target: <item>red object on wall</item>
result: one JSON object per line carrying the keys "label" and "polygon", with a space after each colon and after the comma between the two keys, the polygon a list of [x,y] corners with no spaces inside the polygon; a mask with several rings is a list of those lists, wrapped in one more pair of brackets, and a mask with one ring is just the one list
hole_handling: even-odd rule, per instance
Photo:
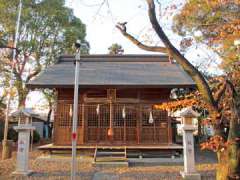
{"label": "red object on wall", "polygon": [[113,130],[114,129],[110,128],[108,130],[108,136],[111,137],[113,136]]}
{"label": "red object on wall", "polygon": [[72,133],[72,140],[76,140],[77,134],[76,133]]}

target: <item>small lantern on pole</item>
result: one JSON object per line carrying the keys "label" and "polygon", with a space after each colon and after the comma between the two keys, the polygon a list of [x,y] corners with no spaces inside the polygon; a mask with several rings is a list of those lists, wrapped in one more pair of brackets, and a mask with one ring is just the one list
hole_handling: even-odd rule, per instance
{"label": "small lantern on pole", "polygon": [[200,180],[201,178],[200,174],[196,172],[195,165],[194,149],[194,145],[193,132],[198,128],[194,127],[194,126],[192,122],[193,118],[195,118],[199,116],[199,115],[197,112],[193,111],[191,107],[184,109],[180,114],[180,115],[182,118],[182,123],[181,128],[183,131],[183,142],[184,150],[183,148],[184,156],[184,171],[182,172],[180,172],[183,178],[186,179],[196,180]]}
{"label": "small lantern on pole", "polygon": [[75,74],[74,91],[74,97],[73,114],[72,132],[72,153],[71,170],[71,180],[75,180],[76,178],[76,155],[77,137],[77,130],[78,112],[78,103],[79,85],[79,73],[81,50],[80,52],[81,45],[81,41],[79,40],[77,40],[75,44],[76,52],[75,60],[76,64],[75,69]]}

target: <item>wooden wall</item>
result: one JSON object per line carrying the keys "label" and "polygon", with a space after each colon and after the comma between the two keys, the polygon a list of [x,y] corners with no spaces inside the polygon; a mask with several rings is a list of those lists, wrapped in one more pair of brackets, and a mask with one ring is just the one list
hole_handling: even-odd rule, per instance
{"label": "wooden wall", "polygon": [[[119,99],[124,98],[128,98],[142,100],[148,100],[154,102],[160,102],[169,100],[170,93],[171,89],[116,89],[116,98]],[[92,98],[107,98],[107,89],[80,89],[79,92],[79,97],[80,103],[83,102],[83,98],[85,97]],[[73,89],[66,89],[62,88],[64,89],[57,89],[58,95],[58,100],[68,100],[73,101],[74,91]]]}
{"label": "wooden wall", "polygon": [[[99,126],[104,121],[110,121],[106,118],[109,114],[108,108],[109,96],[109,91],[106,89],[80,89],[79,103],[78,128],[78,144],[94,143],[118,143],[118,145],[130,143],[143,144],[152,144],[171,143],[171,123],[167,115],[167,112],[157,111],[153,113],[156,118],[153,124],[148,124],[149,108],[152,108],[152,105],[163,102],[169,101],[170,89],[117,89],[113,103],[115,123],[113,127],[114,131],[114,135],[111,142],[108,139],[107,134],[108,126]],[[58,100],[57,109],[55,113],[54,132],[54,144],[59,145],[71,145],[71,127],[72,117],[71,115],[73,107],[73,89],[58,89]],[[127,124],[117,124],[117,118],[121,119],[121,113],[123,106],[127,106],[129,114],[131,114],[131,120],[125,122]],[[101,103],[101,113],[105,113],[105,115],[96,116],[96,108],[98,103]],[[99,124],[95,125],[90,123],[88,119],[95,119]]]}

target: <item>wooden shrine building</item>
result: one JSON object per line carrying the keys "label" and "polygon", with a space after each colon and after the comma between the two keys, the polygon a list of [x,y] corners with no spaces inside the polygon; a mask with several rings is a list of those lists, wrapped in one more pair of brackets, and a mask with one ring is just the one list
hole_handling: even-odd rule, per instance
{"label": "wooden shrine building", "polygon": [[[81,57],[81,61],[79,79],[79,106],[77,136],[77,140],[78,146],[92,147],[98,145],[140,147],[169,145],[174,144],[173,139],[174,134],[172,130],[171,119],[168,115],[168,112],[154,109],[154,105],[169,101],[170,99],[170,93],[173,88],[190,88],[196,86],[193,81],[183,70],[178,64],[169,62],[167,56],[153,55],[89,55]],[[73,107],[74,83],[74,73],[75,69],[74,60],[74,56],[60,56],[57,63],[48,68],[35,79],[27,85],[31,88],[54,88],[57,92],[57,98],[54,122],[53,137],[53,145],[58,146],[67,146],[71,145],[71,138]]]}

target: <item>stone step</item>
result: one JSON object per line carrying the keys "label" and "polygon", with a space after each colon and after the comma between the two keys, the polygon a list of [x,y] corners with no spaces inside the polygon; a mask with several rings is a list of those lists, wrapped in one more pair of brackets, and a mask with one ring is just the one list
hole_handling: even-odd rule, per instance
{"label": "stone step", "polygon": [[94,162],[93,160],[92,165],[92,166],[97,167],[128,167],[129,165],[130,164],[126,161],[114,162],[116,161],[112,162]]}

